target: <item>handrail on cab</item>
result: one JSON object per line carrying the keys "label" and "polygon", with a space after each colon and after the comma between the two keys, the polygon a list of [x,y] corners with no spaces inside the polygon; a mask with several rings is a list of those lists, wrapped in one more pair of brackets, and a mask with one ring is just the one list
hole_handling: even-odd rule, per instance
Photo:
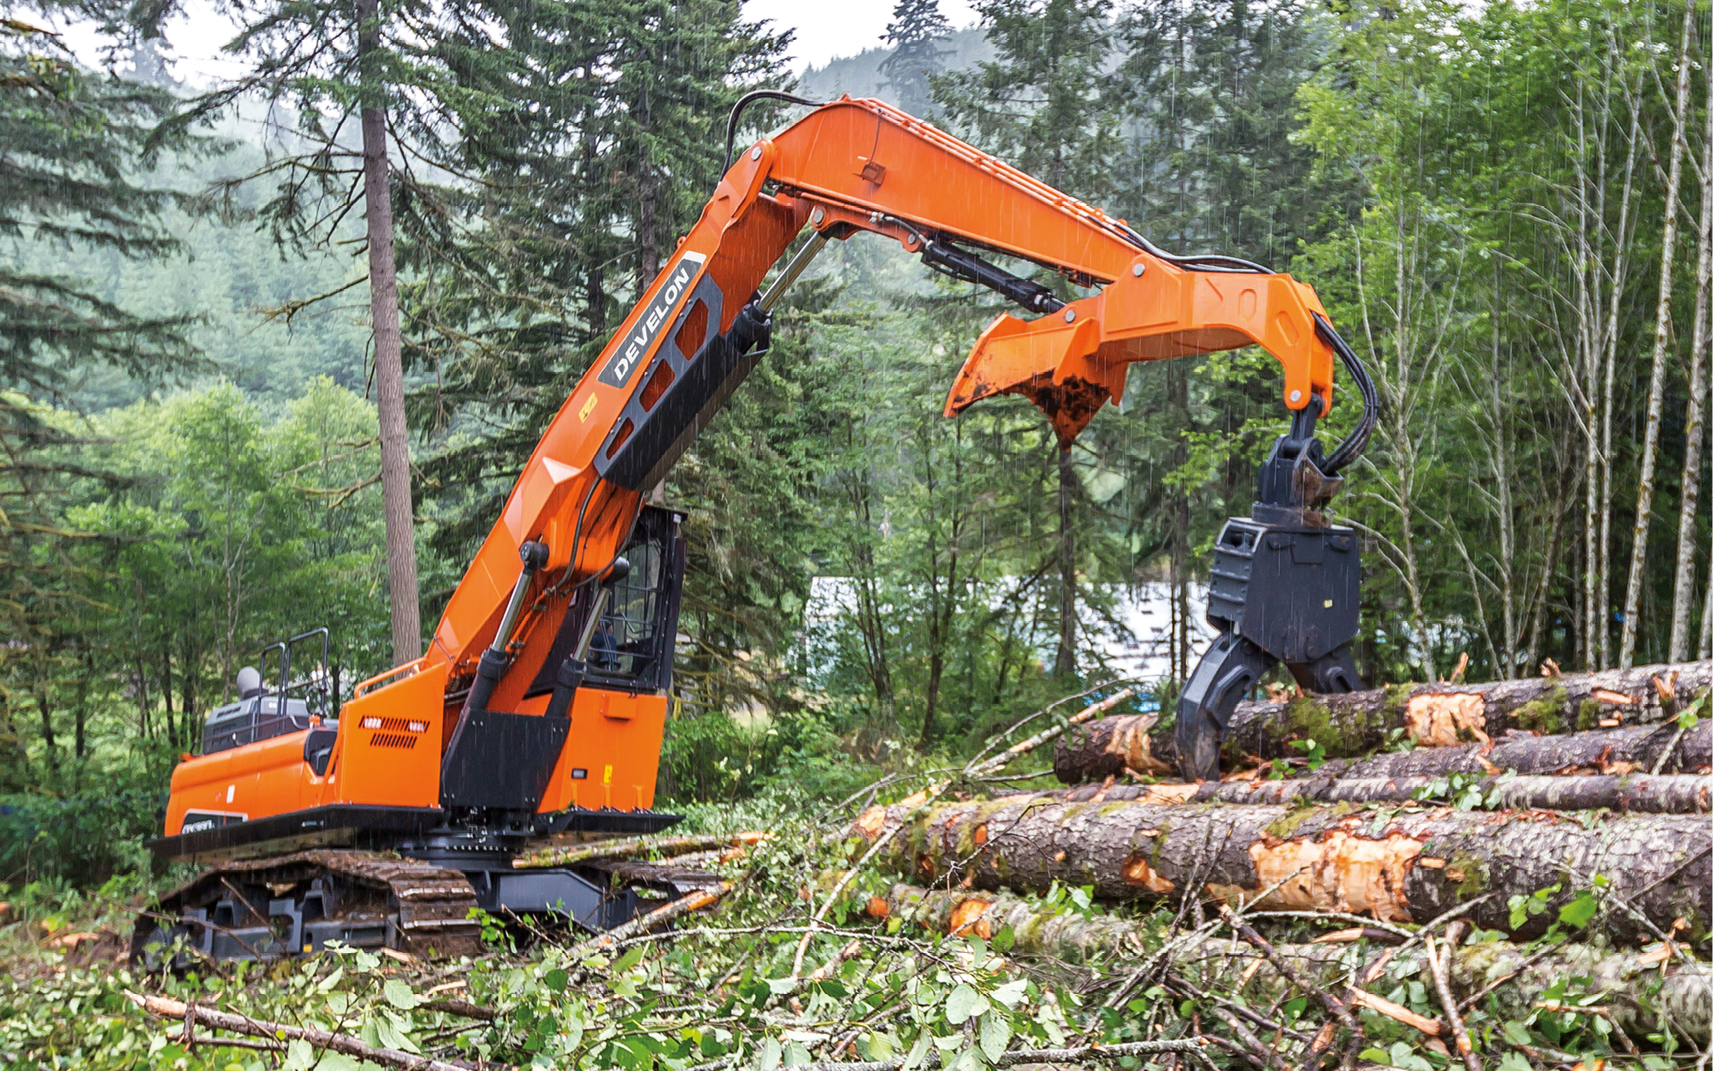
{"label": "handrail on cab", "polygon": [[359,683],[354,690],[354,696],[361,696],[376,688],[399,679],[414,675],[425,667],[427,660],[426,656],[382,672]]}

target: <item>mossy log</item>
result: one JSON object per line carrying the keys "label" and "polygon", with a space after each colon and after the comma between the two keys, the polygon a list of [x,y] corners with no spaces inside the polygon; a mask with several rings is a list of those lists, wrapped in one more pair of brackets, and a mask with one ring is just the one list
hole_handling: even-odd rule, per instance
{"label": "mossy log", "polygon": [[[1457,787],[1457,796],[1472,791],[1481,793],[1481,806],[1491,809],[1607,810],[1670,814],[1703,814],[1713,810],[1713,776],[1628,774],[1581,776],[1490,776]],[[1066,802],[1138,801],[1152,803],[1220,803],[1252,804],[1401,802],[1429,798],[1422,793],[1451,794],[1446,780],[1431,776],[1368,777],[1358,778],[1322,776],[1324,767],[1314,776],[1290,779],[1104,786],[1083,785],[1050,794]]]}
{"label": "mossy log", "polygon": [[[1450,960],[1450,980],[1457,996],[1465,1000],[1509,975],[1489,996],[1502,1018],[1525,1018],[1552,985],[1569,978],[1588,978],[1577,994],[1599,994],[1618,1024],[1634,1034],[1660,1029],[1662,1014],[1679,1031],[1704,1044],[1713,1034],[1713,965],[1656,958],[1579,943],[1564,944],[1538,960],[1530,949],[1507,941],[1479,941],[1455,947]],[[1160,944],[1159,925],[1120,914],[1080,912],[1066,902],[1050,907],[1001,894],[896,884],[865,907],[872,917],[895,917],[936,932],[991,937],[1009,928],[1012,953],[1084,963],[1105,955],[1136,962]],[[1216,938],[1176,955],[1171,968],[1203,989],[1246,999],[1283,992],[1285,980],[1246,942]],[[1303,974],[1330,986],[1344,979],[1378,950],[1347,929],[1334,941],[1274,944],[1275,950]],[[1389,963],[1390,976],[1409,978],[1421,967],[1419,949]],[[1373,988],[1382,989],[1396,983],[1383,981]]]}
{"label": "mossy log", "polygon": [[[1238,704],[1226,737],[1223,754],[1229,764],[1251,755],[1266,759],[1301,755],[1295,742],[1313,740],[1331,757],[1355,757],[1406,740],[1422,748],[1497,741],[1515,729],[1545,735],[1654,724],[1669,720],[1713,684],[1713,660],[1468,685],[1408,684],[1341,695],[1311,695],[1283,701],[1251,701]],[[1160,730],[1155,715],[1125,715],[1101,719],[1067,730],[1055,748],[1054,772],[1063,783],[1071,784],[1124,774],[1127,768],[1142,773],[1163,773],[1176,768],[1172,734]]]}
{"label": "mossy log", "polygon": [[[1155,900],[1193,893],[1230,901],[1256,899],[1270,908],[1367,912],[1377,919],[1422,921],[1477,898],[1469,916],[1480,926],[1532,937],[1544,931],[1558,911],[1599,875],[1605,879],[1597,927],[1615,940],[1633,941],[1652,932],[1635,915],[1668,933],[1680,918],[1695,941],[1705,937],[1713,910],[1713,830],[1702,816],[1524,811],[1458,811],[1451,808],[1197,804],[1156,804],[1122,801],[1069,803],[1049,797],[1011,796],[935,807],[906,822],[911,808],[873,809],[857,819],[850,833],[868,844],[898,823],[907,823],[882,848],[881,863],[918,880],[1041,893],[1055,883],[1090,887],[1105,900]],[[1542,897],[1544,910],[1513,925],[1507,899],[1558,887]]]}
{"label": "mossy log", "polygon": [[[1713,720],[1704,719],[1680,736],[1674,722],[1544,736],[1514,729],[1502,738],[1482,743],[1382,752],[1361,757],[1329,759],[1311,771],[1303,763],[1287,767],[1286,776],[1348,779],[1424,777],[1437,778],[1457,774],[1483,775],[1513,771],[1520,775],[1622,774],[1652,770],[1657,764],[1664,773],[1713,773]],[[1079,761],[1087,761],[1091,774],[1114,765],[1111,757],[1124,753],[1118,774],[1127,769],[1142,773],[1158,767],[1131,767],[1128,760],[1138,749],[1133,730],[1121,725],[1102,728],[1109,746],[1103,757],[1089,750]],[[1068,784],[1085,779],[1067,769],[1069,761],[1061,755],[1056,772]],[[1126,719],[1109,717],[1097,726]]]}

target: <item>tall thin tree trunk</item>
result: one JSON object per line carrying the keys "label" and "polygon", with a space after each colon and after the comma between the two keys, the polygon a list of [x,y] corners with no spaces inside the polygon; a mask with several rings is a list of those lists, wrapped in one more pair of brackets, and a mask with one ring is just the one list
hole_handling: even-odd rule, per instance
{"label": "tall thin tree trunk", "polygon": [[1615,380],[1619,337],[1618,324],[1623,292],[1627,280],[1629,236],[1631,229],[1630,211],[1634,189],[1634,169],[1640,136],[1640,99],[1632,101],[1618,231],[1614,243],[1614,260],[1607,309],[1607,321],[1602,337],[1602,412],[1601,425],[1599,542],[1597,568],[1597,602],[1594,615],[1595,633],[1590,642],[1597,642],[1599,657],[1598,669],[1611,668],[1610,645],[1611,607],[1611,528],[1615,490],[1612,475]]}
{"label": "tall thin tree trunk", "polygon": [[374,70],[380,47],[377,0],[357,0],[358,50],[365,84],[361,119],[364,165],[364,190],[381,458],[381,468],[394,664],[416,660],[422,652],[408,438],[403,397],[402,349],[391,208],[384,91]]}
{"label": "tall thin tree trunk", "polygon": [[1076,674],[1077,595],[1075,534],[1073,524],[1073,502],[1075,474],[1070,447],[1059,449],[1057,460],[1058,492],[1058,552],[1060,577],[1058,615],[1059,633],[1053,671],[1055,678],[1071,678]]}
{"label": "tall thin tree trunk", "polygon": [[[1707,361],[1709,288],[1713,281],[1713,196],[1707,187],[1713,182],[1713,95],[1710,96],[1705,118],[1701,174],[1701,201],[1697,232],[1698,252],[1688,400],[1686,409],[1684,462],[1681,477],[1680,512],[1670,640],[1668,659],[1681,662],[1688,657],[1695,574],[1697,519],[1707,388]],[[1713,63],[1703,62],[1708,92],[1713,94]]]}
{"label": "tall thin tree trunk", "polygon": [[1647,562],[1646,558],[1655,487],[1655,475],[1667,371],[1666,358],[1672,330],[1672,286],[1685,130],[1689,104],[1689,62],[1694,23],[1694,0],[1686,5],[1677,63],[1678,69],[1673,120],[1673,130],[1663,212],[1661,266],[1652,363],[1645,420],[1640,471],[1637,482],[1636,511],[1619,655],[1620,668],[1629,668],[1633,662]]}

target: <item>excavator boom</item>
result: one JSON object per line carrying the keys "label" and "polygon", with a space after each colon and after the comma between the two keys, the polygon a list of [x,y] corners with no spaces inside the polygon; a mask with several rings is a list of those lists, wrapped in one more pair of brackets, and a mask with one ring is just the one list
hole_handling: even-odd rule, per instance
{"label": "excavator boom", "polygon": [[[805,226],[830,239],[865,230],[892,238],[942,272],[985,283],[1042,315],[1030,321],[1003,314],[987,328],[955,379],[945,407],[948,417],[995,393],[1021,393],[1043,410],[1067,446],[1106,401],[1121,399],[1128,364],[1259,344],[1281,361],[1285,408],[1323,413],[1332,405],[1334,349],[1316,329],[1326,316],[1311,287],[1229,258],[1174,258],[1157,251],[1125,224],[880,101],[845,98],[825,105],[738,154],[700,217],[545,431],[490,535],[446,607],[423,665],[449,663],[453,680],[463,680],[492,642],[520,571],[519,548],[533,540],[548,547],[543,590],[564,592],[593,579],[613,561],[642,500],[745,375],[765,341],[766,315],[749,300]],[[983,252],[1025,260],[1099,292],[1069,302],[984,260]],[[519,633],[506,639],[518,662],[507,678],[531,679],[549,605],[537,601]],[[518,701],[500,683],[495,702]]]}
{"label": "excavator boom", "polygon": [[[711,200],[542,434],[495,523],[449,600],[424,656],[360,684],[345,704],[327,703],[326,672],[291,679],[288,640],[276,689],[241,673],[241,700],[211,715],[201,754],[179,763],[157,858],[220,864],[162,902],[172,921],[140,923],[132,949],[145,962],[183,937],[210,956],[295,954],[334,941],[449,950],[475,941],[468,911],[556,912],[589,929],[615,925],[638,908],[634,889],[615,898],[614,874],[573,867],[519,873],[511,861],[542,838],[652,832],[677,820],[652,808],[668,704],[685,552],[677,512],[644,501],[767,349],[774,303],[826,243],[866,231],[894,240],[937,272],[993,290],[1028,315],[1001,314],[986,328],[951,385],[947,416],[995,394],[1021,394],[1044,412],[1066,450],[1103,404],[1121,398],[1129,364],[1258,344],[1280,361],[1290,426],[1262,467],[1252,516],[1229,520],[1215,547],[1208,616],[1222,634],[1184,686],[1176,720],[1180,763],[1187,778],[1212,776],[1225,723],[1239,698],[1279,661],[1309,690],[1348,690],[1360,684],[1349,653],[1359,602],[1356,536],[1321,513],[1373,424],[1374,388],[1307,285],[1228,256],[1171,256],[1109,216],[879,101],[844,99],[825,104],[731,157]],[[1332,402],[1334,356],[1347,366],[1366,406],[1355,433],[1326,455],[1313,430]],[[657,872],[655,891],[692,889],[711,875]],[[1016,273],[994,257],[1058,274],[1060,285]],[[806,229],[812,232],[761,293],[765,279]]]}

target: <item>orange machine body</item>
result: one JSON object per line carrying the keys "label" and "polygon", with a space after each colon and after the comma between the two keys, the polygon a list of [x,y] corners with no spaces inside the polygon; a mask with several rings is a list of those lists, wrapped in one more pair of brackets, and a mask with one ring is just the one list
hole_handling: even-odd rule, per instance
{"label": "orange machine body", "polygon": [[[891,238],[913,253],[954,243],[1047,267],[1091,293],[1030,321],[1003,314],[986,330],[956,377],[945,407],[949,416],[994,393],[1021,393],[1041,408],[1067,444],[1106,402],[1121,397],[1128,364],[1260,343],[1282,363],[1287,408],[1331,404],[1333,352],[1316,336],[1314,316],[1322,310],[1312,290],[1279,273],[1196,269],[1151,247],[1124,224],[882,102],[845,98],[816,108],[786,129],[739,152],[700,217],[541,435],[491,531],[453,592],[423,657],[362,685],[340,713],[330,761],[319,775],[305,759],[310,730],[183,762],[174,776],[168,834],[204,811],[214,823],[338,804],[432,809],[441,803],[441,764],[484,650],[494,645],[515,587],[527,597],[502,648],[508,667],[493,689],[488,709],[539,716],[548,705],[539,683],[563,655],[566,616],[627,545],[646,495],[747,371],[741,361],[714,380],[705,376],[709,340],[732,330],[771,270],[806,227],[836,240],[864,230]],[[658,689],[635,692],[584,686],[575,695],[570,729],[540,802],[540,811],[568,808],[628,811],[651,808],[667,697]],[[519,585],[525,543],[545,545],[545,563]]]}

